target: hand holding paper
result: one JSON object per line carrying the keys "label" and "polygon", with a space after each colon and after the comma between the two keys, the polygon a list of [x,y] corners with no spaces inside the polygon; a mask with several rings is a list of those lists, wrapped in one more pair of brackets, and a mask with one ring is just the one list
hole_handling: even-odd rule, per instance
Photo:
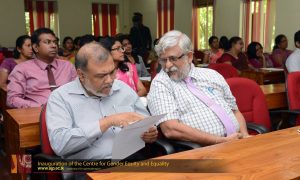
{"label": "hand holding paper", "polygon": [[123,159],[143,148],[145,145],[145,143],[141,137],[149,128],[153,126],[162,118],[167,114],[161,114],[163,115],[151,116],[146,118],[135,123],[131,124],[130,124],[122,129],[116,136],[114,140],[114,143],[112,153],[112,159]]}

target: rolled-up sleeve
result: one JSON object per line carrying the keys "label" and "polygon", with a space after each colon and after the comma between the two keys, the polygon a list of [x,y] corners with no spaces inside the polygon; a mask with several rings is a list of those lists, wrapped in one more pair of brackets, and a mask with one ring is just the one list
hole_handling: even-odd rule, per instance
{"label": "rolled-up sleeve", "polygon": [[74,121],[69,106],[66,105],[63,99],[63,95],[56,91],[54,91],[49,98],[47,105],[46,114],[46,119],[47,129],[51,146],[55,153],[60,156],[66,156],[77,152],[83,149],[90,147],[92,143],[102,136],[102,133],[99,125],[99,121],[91,122],[87,123],[84,127],[74,127]]}
{"label": "rolled-up sleeve", "polygon": [[166,116],[159,121],[159,123],[166,122],[164,121],[175,119],[180,119],[180,115],[178,109],[177,104],[171,90],[171,86],[164,83],[160,80],[154,80],[151,85],[151,88],[149,93],[147,97],[148,101],[148,106],[151,113],[153,115],[167,114]]}

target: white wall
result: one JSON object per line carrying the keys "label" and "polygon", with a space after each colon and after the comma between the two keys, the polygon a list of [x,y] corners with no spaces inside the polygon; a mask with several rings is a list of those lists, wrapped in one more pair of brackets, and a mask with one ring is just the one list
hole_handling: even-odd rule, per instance
{"label": "white wall", "polygon": [[1,0],[0,5],[0,46],[9,47],[14,47],[15,45],[15,40],[16,40],[18,36],[25,34],[26,31],[25,28],[24,5],[23,0]]}
{"label": "white wall", "polygon": [[129,33],[129,31],[133,24],[131,19],[133,15],[134,12],[139,12],[143,14],[143,24],[148,27],[150,28],[152,39],[155,39],[157,34],[157,1],[155,0],[130,0],[129,12],[128,16],[129,22],[129,28],[127,33]]}
{"label": "white wall", "polygon": [[242,0],[216,0],[215,19],[215,35],[219,37],[225,35],[228,37],[237,36],[241,35],[240,28],[240,16],[242,15],[240,11],[241,1]]}
{"label": "white wall", "polygon": [[59,28],[59,32],[58,36],[59,36],[61,40],[66,36],[76,37],[77,36],[87,34],[91,34],[92,29],[91,20],[91,13],[92,15],[91,7],[92,9],[91,4],[89,1],[83,0],[65,0],[61,1],[57,1],[58,5],[58,10]]}
{"label": "white wall", "polygon": [[[144,15],[144,24],[150,28],[153,39],[156,37],[157,31],[157,0],[57,0],[58,4],[60,38],[69,35],[73,37],[84,34],[91,33],[91,6],[92,2],[117,3],[119,6],[120,29],[118,30],[123,33],[128,33],[132,25],[131,19],[134,12],[139,11]],[[0,29],[1,34],[0,39],[0,45],[8,47],[13,47],[15,43],[15,39],[20,35],[25,34],[25,29],[24,6],[23,0],[0,0]],[[224,35],[230,37],[236,35],[241,35],[241,15],[240,6],[242,0],[216,0],[215,19],[215,35],[219,36]],[[289,41],[289,48],[294,49],[293,36],[295,32],[300,29],[300,23],[298,23],[300,18],[300,13],[299,9],[300,5],[300,0],[274,0],[276,3],[276,30],[275,35],[282,33],[288,37]],[[191,37],[192,7],[192,0],[175,0],[175,29],[182,31]]]}
{"label": "white wall", "polygon": [[192,0],[175,0],[175,4],[174,19],[174,27],[175,29],[185,33],[186,34],[191,38],[192,36]]}
{"label": "white wall", "polygon": [[92,25],[91,21],[92,7],[92,3],[105,3],[118,4],[119,8],[119,22],[120,32],[128,32],[128,15],[129,3],[128,5],[129,0],[109,0],[111,1],[103,0],[64,0],[62,1],[58,1],[59,23],[60,34],[59,35],[62,40],[65,36],[69,36],[73,37],[92,33]]}
{"label": "white wall", "polygon": [[294,33],[299,30],[300,30],[300,25],[299,21],[300,17],[300,11],[299,9],[300,5],[300,1],[298,0],[277,0],[276,5],[275,31],[275,36],[279,34],[285,34],[289,40],[289,44],[288,48],[290,49],[294,49]]}

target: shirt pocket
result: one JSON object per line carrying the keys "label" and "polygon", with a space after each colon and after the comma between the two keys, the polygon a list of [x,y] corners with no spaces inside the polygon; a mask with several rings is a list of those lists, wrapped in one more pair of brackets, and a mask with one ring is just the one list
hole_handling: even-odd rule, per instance
{"label": "shirt pocket", "polygon": [[132,106],[126,105],[128,106],[113,106],[112,110],[111,115],[114,114],[123,113],[130,112],[134,112],[134,108]]}

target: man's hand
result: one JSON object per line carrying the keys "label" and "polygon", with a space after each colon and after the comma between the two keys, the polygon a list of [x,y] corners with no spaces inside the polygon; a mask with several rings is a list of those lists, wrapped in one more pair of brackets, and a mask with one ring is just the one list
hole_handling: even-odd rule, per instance
{"label": "man's hand", "polygon": [[116,126],[123,127],[127,126],[127,125],[140,120],[145,118],[144,116],[134,112],[128,112],[126,113],[122,113],[111,115],[110,118],[112,118],[111,123],[112,126]]}
{"label": "man's hand", "polygon": [[235,133],[233,134],[232,134],[226,137],[218,137],[216,140],[216,144],[226,142],[235,140],[240,139],[244,138],[242,137],[244,136],[240,133]]}
{"label": "man's hand", "polygon": [[131,123],[138,121],[144,118],[144,116],[134,112],[128,112],[124,113],[120,113],[108,116],[104,118],[99,121],[100,129],[102,133],[106,131],[106,130],[112,126],[124,127]]}
{"label": "man's hand", "polygon": [[149,128],[147,132],[144,133],[141,137],[143,140],[144,141],[147,143],[152,143],[156,141],[157,140],[158,132],[156,127],[154,126],[150,128]]}

